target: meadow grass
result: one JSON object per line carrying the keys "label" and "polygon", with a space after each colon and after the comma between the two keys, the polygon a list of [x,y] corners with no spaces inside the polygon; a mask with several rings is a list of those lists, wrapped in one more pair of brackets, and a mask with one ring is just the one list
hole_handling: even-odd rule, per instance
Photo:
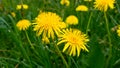
{"label": "meadow grass", "polygon": [[[110,9],[110,7],[105,13],[104,11],[100,11],[94,8],[94,3],[95,1],[93,0],[89,2],[82,0],[69,0],[70,2],[69,6],[64,5],[60,4],[60,0],[0,0],[0,68],[120,68],[120,38],[117,33],[118,26],[120,22],[120,2],[119,0],[115,0],[114,9]],[[50,43],[46,44],[42,42],[42,36],[37,36],[36,31],[33,30],[35,26],[30,26],[27,30],[19,30],[17,26],[15,25],[17,24],[19,20],[26,19],[28,20],[34,25],[35,21],[35,18],[42,12],[51,12],[55,13],[61,17],[65,23],[66,19],[69,15],[74,15],[78,18],[78,22],[79,21],[77,25],[68,25],[67,29],[68,28],[75,28],[81,31],[88,36],[89,40],[89,41],[86,46],[89,51],[89,52],[82,50],[81,49],[80,56],[73,56],[66,53],[62,51],[64,46],[64,44],[57,46],[57,42],[59,41],[58,37],[56,37],[56,35],[54,40],[50,39]],[[88,11],[77,11],[75,10],[78,5],[85,5],[88,7]],[[18,4],[26,4],[28,5],[28,9],[23,9],[17,10],[16,8]],[[15,13],[15,16],[10,13]]]}

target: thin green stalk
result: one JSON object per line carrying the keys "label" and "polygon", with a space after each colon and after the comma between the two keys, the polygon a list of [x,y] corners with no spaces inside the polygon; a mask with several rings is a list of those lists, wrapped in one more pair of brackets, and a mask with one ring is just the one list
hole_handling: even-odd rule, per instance
{"label": "thin green stalk", "polygon": [[74,64],[75,64],[76,68],[78,68],[78,66],[74,59],[71,57],[70,57]]}
{"label": "thin green stalk", "polygon": [[82,12],[80,13],[81,19],[80,26],[82,29],[83,21],[83,13]]}
{"label": "thin green stalk", "polygon": [[91,12],[87,25],[86,32],[87,35],[88,33],[88,31],[90,24],[92,18],[93,12]]}
{"label": "thin green stalk", "polygon": [[105,11],[104,14],[104,15],[106,23],[106,27],[108,35],[109,45],[109,53],[106,63],[106,67],[104,68],[108,68],[109,62],[112,56],[112,46],[111,37],[109,36],[111,36],[109,28],[109,26],[107,16]]}
{"label": "thin green stalk", "polygon": [[27,32],[25,31],[26,36],[29,43],[32,49],[35,49],[30,40]]}
{"label": "thin green stalk", "polygon": [[64,64],[66,65],[66,68],[70,68],[69,67],[65,59],[62,54],[57,45],[55,45],[55,47],[58,52],[58,53],[62,59]]}
{"label": "thin green stalk", "polygon": [[24,57],[25,57],[29,64],[29,68],[32,68],[31,60],[30,59],[28,55],[28,54],[23,46],[21,39],[18,35],[15,34],[17,33],[12,33],[13,38],[14,36],[14,41],[18,44],[21,51],[21,55],[22,53]]}
{"label": "thin green stalk", "polygon": [[31,68],[32,68],[32,66],[29,56],[28,57],[27,53],[24,48],[22,44],[22,42],[18,42],[21,43],[19,45],[23,54],[26,58],[30,65],[28,66]]}
{"label": "thin green stalk", "polygon": [[27,31],[25,31],[25,32],[28,42],[36,55],[40,57],[38,52],[37,52],[32,44],[28,35]]}
{"label": "thin green stalk", "polygon": [[21,0],[21,4],[23,5],[23,0]]}

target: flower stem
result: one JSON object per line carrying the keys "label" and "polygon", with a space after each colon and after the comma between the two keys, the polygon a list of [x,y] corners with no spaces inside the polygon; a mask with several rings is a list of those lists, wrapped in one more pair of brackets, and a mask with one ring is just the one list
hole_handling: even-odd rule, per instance
{"label": "flower stem", "polygon": [[83,23],[83,13],[81,11],[80,16],[81,16],[80,27],[82,27]]}
{"label": "flower stem", "polygon": [[106,23],[106,27],[108,35],[109,45],[109,53],[106,63],[106,67],[104,68],[108,68],[109,62],[112,56],[112,46],[111,37],[109,36],[111,36],[109,28],[109,26],[107,16],[105,11],[104,14],[104,15]]}
{"label": "flower stem", "polygon": [[30,58],[27,53],[22,44],[21,45],[21,41],[19,45],[21,49],[21,51],[22,53],[29,63],[29,68],[32,68],[32,66]]}
{"label": "flower stem", "polygon": [[94,12],[91,12],[88,22],[86,30],[86,34],[88,34],[88,31],[90,24],[93,13]]}
{"label": "flower stem", "polygon": [[22,53],[24,57],[25,57],[29,64],[29,68],[32,68],[32,64],[29,56],[27,52],[23,46],[22,42],[19,36],[17,35],[16,37],[16,33],[19,34],[17,33],[18,32],[14,33],[13,34],[14,37],[17,44],[18,44],[21,51],[21,55]]}
{"label": "flower stem", "polygon": [[26,36],[29,43],[32,49],[35,49],[30,40],[27,32],[25,31]]}
{"label": "flower stem", "polygon": [[58,52],[58,53],[62,59],[64,64],[66,65],[66,68],[70,68],[69,67],[66,61],[58,47],[58,45],[55,45],[55,47]]}
{"label": "flower stem", "polygon": [[38,52],[37,52],[32,44],[28,35],[27,31],[25,31],[25,32],[28,42],[36,55],[40,57]]}

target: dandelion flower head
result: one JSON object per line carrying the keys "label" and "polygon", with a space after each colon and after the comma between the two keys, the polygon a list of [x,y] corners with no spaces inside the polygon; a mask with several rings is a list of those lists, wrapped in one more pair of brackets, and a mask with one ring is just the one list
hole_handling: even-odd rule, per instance
{"label": "dandelion flower head", "polygon": [[120,36],[120,26],[119,24],[117,31],[118,36]]}
{"label": "dandelion flower head", "polygon": [[41,35],[46,38],[47,36],[47,38],[51,38],[54,39],[55,35],[57,36],[62,32],[60,31],[64,28],[66,28],[66,24],[62,21],[61,17],[56,14],[57,13],[49,12],[42,12],[36,17],[35,21],[34,25],[35,23],[34,27],[34,31],[38,32],[37,33],[37,36],[40,36]]}
{"label": "dandelion flower head", "polygon": [[66,51],[71,57],[71,55],[75,56],[75,55],[79,56],[80,55],[80,51],[83,50],[88,51],[88,50],[85,45],[86,45],[89,40],[86,34],[84,34],[80,31],[77,29],[65,29],[67,30],[63,30],[63,33],[64,34],[60,35],[59,42],[56,44],[59,45],[62,43],[65,43],[63,50],[64,53]]}
{"label": "dandelion flower head", "polygon": [[28,5],[24,4],[22,5],[17,5],[16,9],[19,10],[23,8],[24,9],[28,9]]}
{"label": "dandelion flower head", "polygon": [[75,15],[71,15],[67,17],[65,21],[67,24],[72,25],[77,25],[78,23],[78,19]]}
{"label": "dandelion flower head", "polygon": [[76,11],[88,11],[88,10],[87,6],[83,5],[79,5],[76,9]]}
{"label": "dandelion flower head", "polygon": [[70,5],[70,1],[68,0],[61,0],[60,3],[62,5],[70,6],[68,5]]}
{"label": "dandelion flower head", "polygon": [[17,17],[16,16],[15,12],[11,12],[11,14],[13,17]]}
{"label": "dandelion flower head", "polygon": [[17,26],[19,30],[26,30],[31,24],[29,20],[25,19],[19,21],[18,22],[16,25]]}
{"label": "dandelion flower head", "polygon": [[94,5],[95,9],[99,9],[98,10],[106,12],[108,9],[108,8],[113,9],[114,7],[115,0],[95,0]]}

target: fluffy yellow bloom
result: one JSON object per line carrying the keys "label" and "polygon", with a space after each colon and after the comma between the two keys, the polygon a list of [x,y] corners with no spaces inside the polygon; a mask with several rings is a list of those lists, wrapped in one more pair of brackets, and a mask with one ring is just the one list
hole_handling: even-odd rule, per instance
{"label": "fluffy yellow bloom", "polygon": [[24,4],[22,5],[17,5],[16,9],[19,10],[23,8],[24,9],[28,9],[28,5]]}
{"label": "fluffy yellow bloom", "polygon": [[63,34],[59,36],[60,38],[59,37],[59,42],[56,44],[59,45],[62,43],[65,43],[65,45],[62,51],[65,52],[66,51],[71,57],[71,55],[75,56],[77,54],[78,57],[80,55],[80,51],[83,50],[87,51],[88,53],[88,50],[85,45],[86,45],[89,40],[87,36],[85,35],[87,34],[84,34],[80,31],[77,29],[69,29],[71,30],[67,29],[65,30],[63,30]]}
{"label": "fluffy yellow bloom", "polygon": [[106,12],[108,8],[113,9],[114,7],[115,0],[95,0],[94,4],[96,5],[94,5],[95,9],[96,9]]}
{"label": "fluffy yellow bloom", "polygon": [[71,15],[67,17],[65,21],[66,23],[70,25],[74,25],[78,24],[78,18],[76,17],[77,16]]}
{"label": "fluffy yellow bloom", "polygon": [[68,0],[61,0],[60,3],[62,5],[70,6],[68,5],[70,5],[70,1]]}
{"label": "fluffy yellow bloom", "polygon": [[16,25],[17,26],[19,30],[26,30],[31,24],[29,20],[24,19],[19,21],[18,22]]}
{"label": "fluffy yellow bloom", "polygon": [[15,12],[11,12],[11,14],[14,18],[16,16]]}
{"label": "fluffy yellow bloom", "polygon": [[61,17],[56,14],[57,13],[47,12],[41,12],[37,17],[35,20],[37,22],[33,23],[35,24],[34,27],[34,31],[36,31],[38,36],[43,35],[43,37],[51,38],[54,39],[56,33],[57,37],[61,32],[61,28],[62,29],[66,27],[66,24],[63,22],[62,21]]}
{"label": "fluffy yellow bloom", "polygon": [[76,9],[76,11],[88,11],[88,10],[87,6],[83,5],[79,5]]}
{"label": "fluffy yellow bloom", "polygon": [[119,37],[120,35],[120,25],[119,24],[117,31]]}

